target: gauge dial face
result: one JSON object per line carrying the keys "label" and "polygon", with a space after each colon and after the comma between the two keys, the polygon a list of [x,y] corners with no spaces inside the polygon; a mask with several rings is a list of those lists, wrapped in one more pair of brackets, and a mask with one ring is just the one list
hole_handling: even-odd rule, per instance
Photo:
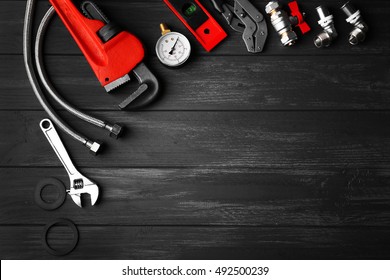
{"label": "gauge dial face", "polygon": [[190,56],[191,52],[191,46],[189,40],[183,35],[179,33],[175,32],[169,32],[161,37],[158,41],[156,47],[157,56],[162,63],[168,66],[173,67],[177,67],[183,64],[187,61]]}

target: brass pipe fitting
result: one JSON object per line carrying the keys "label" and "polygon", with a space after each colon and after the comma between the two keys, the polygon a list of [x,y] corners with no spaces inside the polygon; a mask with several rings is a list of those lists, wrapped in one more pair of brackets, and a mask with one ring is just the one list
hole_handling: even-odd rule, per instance
{"label": "brass pipe fitting", "polygon": [[329,47],[333,41],[337,38],[338,35],[336,30],[334,26],[333,15],[331,15],[329,11],[326,7],[322,6],[320,6],[316,8],[320,19],[317,23],[325,30],[319,34],[318,34],[314,40],[314,43],[317,48]]}
{"label": "brass pipe fitting", "polygon": [[276,31],[280,36],[282,44],[285,46],[291,46],[295,44],[298,39],[297,34],[293,30],[292,24],[288,15],[287,12],[282,9],[277,1],[272,1],[267,4],[265,9],[266,13],[270,16],[272,25]]}
{"label": "brass pipe fitting", "polygon": [[354,28],[351,32],[349,37],[349,41],[351,45],[358,45],[358,44],[363,42],[366,38],[367,33],[369,29],[367,24],[363,21],[362,16],[360,10],[358,10],[349,2],[348,2],[342,6],[341,9],[346,15],[347,17],[346,21],[354,26]]}

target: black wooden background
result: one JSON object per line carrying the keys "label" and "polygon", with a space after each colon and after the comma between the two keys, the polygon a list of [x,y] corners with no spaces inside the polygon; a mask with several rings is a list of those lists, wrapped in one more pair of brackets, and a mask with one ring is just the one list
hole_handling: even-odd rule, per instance
{"label": "black wooden background", "polygon": [[[212,12],[229,33],[229,38],[211,53],[206,53],[161,0],[97,1],[108,16],[142,39],[148,52],[147,63],[159,78],[164,88],[160,100],[144,110],[137,112],[118,112],[115,106],[135,88],[134,84],[126,86],[110,97],[104,92],[71,37],[58,19],[53,22],[46,44],[46,60],[53,82],[70,102],[92,114],[114,122],[125,123],[128,129],[126,137],[118,141],[110,139],[105,132],[83,123],[61,110],[61,114],[74,127],[92,138],[105,140],[108,147],[103,155],[94,157],[83,147],[62,133],[64,142],[80,170],[100,185],[102,196],[98,206],[79,209],[69,198],[63,207],[53,212],[45,212],[36,206],[33,199],[33,190],[38,181],[46,177],[56,177],[68,184],[67,175],[39,128],[39,123],[46,115],[35,98],[25,74],[22,53],[22,27],[26,1],[0,1],[0,136],[0,255],[2,259],[51,259],[40,243],[43,226],[55,218],[63,217],[73,220],[80,229],[80,242],[75,251],[65,258],[74,259],[372,259],[390,258],[390,125],[390,4],[389,0],[355,1],[371,29],[366,43],[352,48],[346,40],[351,27],[339,9],[343,0],[299,1],[314,30],[291,48],[282,47],[275,32],[271,29],[265,53],[257,55],[248,54],[240,36],[229,29],[220,16]],[[185,67],[178,70],[167,69],[158,62],[153,49],[160,35],[159,22],[167,22],[171,28],[188,36],[194,48],[192,59]],[[330,49],[319,50],[314,47],[313,38],[319,30],[315,8],[320,4],[328,5],[335,15],[339,38]],[[58,228],[50,236],[53,247],[69,242],[69,234]],[[49,7],[49,1],[39,1],[37,20]],[[254,4],[263,11],[267,1],[253,0]]]}

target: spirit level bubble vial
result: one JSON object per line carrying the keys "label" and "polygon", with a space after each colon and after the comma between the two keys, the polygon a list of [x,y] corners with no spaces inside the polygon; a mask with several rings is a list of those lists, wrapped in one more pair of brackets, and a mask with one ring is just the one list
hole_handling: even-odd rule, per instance
{"label": "spirit level bubble vial", "polygon": [[167,5],[183,23],[191,32],[201,44],[205,49],[206,51],[210,52],[214,48],[222,41],[227,37],[227,33],[223,29],[207,10],[202,6],[198,0],[163,0]]}

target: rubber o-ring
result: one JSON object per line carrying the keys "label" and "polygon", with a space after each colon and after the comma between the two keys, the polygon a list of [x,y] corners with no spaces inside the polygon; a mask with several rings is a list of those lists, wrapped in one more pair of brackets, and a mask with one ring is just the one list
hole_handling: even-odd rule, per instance
{"label": "rubber o-ring", "polygon": [[[78,242],[79,238],[79,234],[76,225],[71,221],[67,219],[58,219],[45,226],[44,233],[42,237],[42,242],[44,247],[46,251],[52,255],[57,256],[63,256],[67,255],[72,252],[75,248]],[[63,224],[67,226],[72,230],[73,234],[73,240],[71,244],[66,248],[61,250],[56,250],[52,249],[48,243],[47,239],[49,230],[54,226],[59,224]]]}
{"label": "rubber o-ring", "polygon": [[[53,178],[48,178],[39,182],[36,187],[35,190],[34,196],[36,204],[41,208],[45,210],[50,211],[58,209],[65,202],[66,198],[66,189],[63,183],[57,179]],[[49,186],[51,185],[57,188],[59,193],[58,199],[52,203],[45,202],[42,198],[42,191],[45,187]]]}

